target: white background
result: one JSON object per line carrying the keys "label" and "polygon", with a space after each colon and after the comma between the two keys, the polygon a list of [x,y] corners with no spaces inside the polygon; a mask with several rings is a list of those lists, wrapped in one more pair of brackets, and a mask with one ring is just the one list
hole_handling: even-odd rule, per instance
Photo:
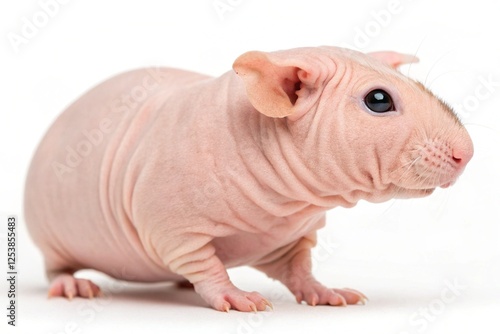
{"label": "white background", "polygon": [[[477,0],[473,2],[389,0],[337,1],[267,1],[263,0],[133,1],[70,1],[49,8],[51,16],[43,15],[43,1],[4,1],[0,7],[1,36],[0,89],[0,209],[2,223],[10,213],[20,216],[18,327],[8,329],[8,333],[103,333],[107,332],[218,333],[298,333],[316,329],[340,333],[445,333],[498,332],[500,308],[500,150],[500,117],[498,108],[500,95],[500,59],[498,10],[487,0]],[[320,280],[333,287],[349,286],[361,290],[370,297],[369,305],[340,308],[299,306],[281,285],[250,269],[240,268],[229,271],[235,284],[244,289],[259,291],[275,304],[274,312],[251,314],[232,312],[225,314],[210,310],[193,291],[178,291],[167,284],[150,286],[120,283],[90,271],[81,275],[91,277],[104,288],[109,297],[91,302],[83,300],[46,300],[47,283],[44,278],[42,257],[32,244],[23,225],[22,198],[24,178],[32,153],[41,137],[56,116],[84,91],[107,77],[132,68],[154,65],[179,67],[217,76],[230,69],[233,61],[239,54],[254,49],[266,51],[316,45],[348,46],[363,51],[391,49],[417,55],[422,61],[412,67],[409,75],[423,82],[458,110],[475,143],[475,155],[459,182],[450,189],[436,191],[430,198],[390,202],[373,206],[364,202],[352,209],[335,209],[329,213],[327,226],[320,234],[320,245],[315,252],[315,273]],[[0,332],[5,333],[7,293],[6,280],[1,278]],[[2,262],[6,261],[5,226],[0,232]],[[28,21],[41,26],[29,32]]]}

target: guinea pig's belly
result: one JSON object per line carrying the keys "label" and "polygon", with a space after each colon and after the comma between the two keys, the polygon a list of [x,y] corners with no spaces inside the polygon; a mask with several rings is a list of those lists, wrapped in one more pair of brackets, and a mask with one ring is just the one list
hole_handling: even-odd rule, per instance
{"label": "guinea pig's belly", "polygon": [[128,254],[125,256],[120,256],[113,259],[115,261],[107,261],[110,259],[94,259],[89,267],[97,270],[117,279],[135,282],[153,282],[176,281],[180,281],[184,280],[182,276],[177,275],[173,273],[166,268],[161,268],[156,266],[148,261],[145,261],[138,256],[140,254]]}
{"label": "guinea pig's belly", "polygon": [[255,265],[268,262],[280,257],[292,246],[293,242],[287,238],[283,238],[279,241],[260,234],[241,233],[239,234],[221,238],[215,238],[212,242],[216,249],[216,254],[227,268],[248,265]]}

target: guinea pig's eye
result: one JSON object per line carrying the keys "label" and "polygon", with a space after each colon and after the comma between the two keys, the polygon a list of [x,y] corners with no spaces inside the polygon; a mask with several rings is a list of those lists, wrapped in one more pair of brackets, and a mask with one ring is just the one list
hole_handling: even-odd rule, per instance
{"label": "guinea pig's eye", "polygon": [[383,113],[395,110],[393,102],[391,96],[385,91],[381,89],[376,89],[369,92],[366,96],[364,100],[365,105],[372,111],[376,113]]}

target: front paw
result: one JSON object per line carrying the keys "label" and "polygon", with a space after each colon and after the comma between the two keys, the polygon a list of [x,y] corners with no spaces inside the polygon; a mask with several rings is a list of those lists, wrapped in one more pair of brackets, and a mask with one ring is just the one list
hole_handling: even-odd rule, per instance
{"label": "front paw", "polygon": [[227,312],[231,309],[243,312],[250,312],[265,311],[268,307],[272,309],[272,304],[258,293],[256,292],[246,292],[239,289],[232,285],[217,289],[199,289],[195,284],[195,288],[200,295],[216,310]]}
{"label": "front paw", "polygon": [[320,283],[316,281],[308,282],[304,282],[299,286],[293,289],[292,293],[294,294],[298,303],[302,303],[304,301],[308,304],[313,306],[320,305],[324,305],[341,306],[352,305],[360,303],[364,305],[368,299],[365,295],[358,291],[346,288],[342,289],[331,289],[324,286]]}

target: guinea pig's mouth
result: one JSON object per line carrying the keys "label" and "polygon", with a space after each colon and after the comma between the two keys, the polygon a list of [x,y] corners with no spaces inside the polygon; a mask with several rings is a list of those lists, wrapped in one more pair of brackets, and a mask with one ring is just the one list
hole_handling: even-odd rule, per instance
{"label": "guinea pig's mouth", "polygon": [[451,181],[447,182],[439,186],[440,188],[445,189],[451,186],[456,182],[454,181]]}
{"label": "guinea pig's mouth", "polygon": [[440,188],[445,189],[453,185],[456,181],[455,179],[453,180],[442,182],[437,183],[439,184],[431,185],[427,185],[419,187],[414,188],[410,188],[408,189],[421,190],[427,192],[431,192],[435,190],[436,188]]}
{"label": "guinea pig's mouth", "polygon": [[[422,185],[421,188],[426,189],[434,189],[439,187],[440,188],[445,189],[453,185],[457,180],[459,175],[455,175],[443,174],[439,175],[439,174],[434,176],[434,181],[430,184]],[[420,177],[422,176],[417,173],[417,179],[422,178]]]}
{"label": "guinea pig's mouth", "polygon": [[393,193],[393,198],[405,199],[406,198],[414,198],[425,197],[430,195],[434,192],[435,188],[407,188],[399,186],[396,186],[396,190],[394,194]]}
{"label": "guinea pig's mouth", "polygon": [[463,170],[450,168],[448,166],[444,167],[438,166],[438,168],[431,168],[428,166],[423,166],[416,164],[407,170],[401,175],[399,175],[397,181],[393,183],[401,188],[411,191],[424,194],[430,194],[437,188],[445,189],[455,184],[460,175]]}
{"label": "guinea pig's mouth", "polygon": [[415,183],[407,185],[396,185],[398,189],[395,198],[418,197],[422,197],[430,195],[437,189],[435,188],[440,188],[445,189],[453,185],[456,181],[456,179],[452,179],[454,180],[449,180],[438,182],[434,184],[415,184]]}

